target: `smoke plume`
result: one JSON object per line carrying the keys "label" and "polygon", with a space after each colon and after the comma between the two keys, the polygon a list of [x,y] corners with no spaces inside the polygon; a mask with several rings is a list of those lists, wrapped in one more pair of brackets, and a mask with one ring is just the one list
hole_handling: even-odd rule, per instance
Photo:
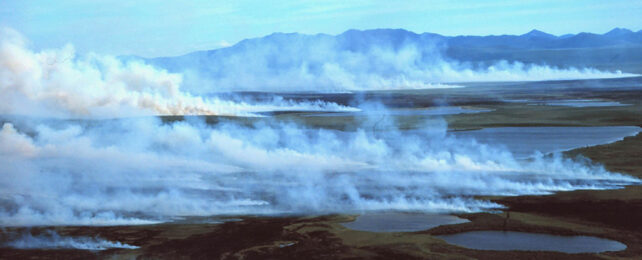
{"label": "smoke plume", "polygon": [[186,89],[193,93],[209,93],[219,91],[307,91],[330,92],[406,89],[443,88],[461,87],[465,82],[496,81],[532,81],[623,77],[635,75],[627,73],[603,71],[591,68],[561,68],[544,65],[526,64],[516,61],[498,61],[487,64],[480,64],[457,61],[444,56],[443,46],[431,39],[409,39],[402,35],[369,35],[364,34],[352,37],[321,35],[275,34],[261,38],[243,41],[234,46],[218,50],[198,52],[179,57],[151,59],[152,63],[185,74]]}
{"label": "smoke plume", "polygon": [[353,111],[357,109],[323,101],[295,102],[290,100],[276,99],[271,102],[255,103],[236,102],[219,98],[198,96],[182,91],[181,87],[183,79],[182,75],[161,70],[139,61],[122,62],[114,57],[95,54],[89,54],[82,57],[77,57],[72,46],[68,45],[61,49],[48,50],[37,52],[29,50],[25,39],[16,32],[9,29],[2,29],[0,33],[0,97],[3,101],[0,105],[0,113],[52,117],[78,117],[82,118],[111,117],[125,117],[147,115],[207,115],[256,116],[256,112],[293,110],[302,111],[318,110],[327,111]]}
{"label": "smoke plume", "polygon": [[293,124],[276,123],[241,126],[231,123],[208,125],[196,119],[184,122],[162,123],[156,118],[100,122],[87,126],[71,122],[52,126],[37,124],[27,134],[5,122],[0,133],[0,181],[2,205],[0,209],[0,224],[5,226],[78,224],[89,225],[141,224],[167,220],[179,216],[254,214],[312,214],[358,212],[376,210],[397,210],[431,212],[471,212],[501,207],[493,203],[472,198],[476,195],[500,195],[545,194],[561,190],[614,188],[639,181],[634,178],[610,172],[599,166],[563,158],[558,155],[550,157],[539,155],[528,161],[518,160],[507,150],[477,143],[472,139],[459,139],[447,134],[445,123],[437,121],[425,126],[423,131],[409,133],[393,130],[374,132],[365,129],[349,132],[306,128]]}
{"label": "smoke plume", "polygon": [[53,230],[47,230],[41,234],[35,236],[28,232],[24,232],[12,237],[8,237],[9,241],[3,244],[2,246],[22,249],[71,249],[90,250],[95,251],[115,248],[126,249],[136,249],[138,247],[118,242],[114,242],[95,237],[87,237],[83,236],[77,237],[73,237],[61,236]]}

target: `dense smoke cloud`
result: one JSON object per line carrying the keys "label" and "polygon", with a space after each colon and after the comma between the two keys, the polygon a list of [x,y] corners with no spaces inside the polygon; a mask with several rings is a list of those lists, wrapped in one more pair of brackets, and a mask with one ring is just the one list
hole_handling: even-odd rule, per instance
{"label": "dense smoke cloud", "polygon": [[[253,115],[258,111],[296,110],[352,111],[356,109],[320,101],[298,102],[277,98],[265,102],[239,101],[203,97],[183,91],[182,75],[161,70],[140,62],[122,62],[114,58],[92,54],[77,58],[71,47],[39,52],[30,51],[21,37],[14,32],[5,31],[0,44],[0,113],[38,116],[46,119],[12,116],[3,121],[0,131],[0,226],[43,225],[95,225],[148,224],[184,216],[251,214],[317,214],[390,210],[436,212],[472,212],[500,206],[491,202],[475,199],[475,195],[544,194],[561,190],[614,188],[639,180],[607,171],[601,167],[556,156],[548,157],[537,155],[526,161],[516,159],[508,150],[449,135],[444,120],[431,121],[414,133],[394,130],[395,123],[378,119],[367,120],[357,131],[347,132],[310,128],[292,123],[278,123],[266,120],[251,126],[228,123],[209,125],[194,117],[181,122],[164,123],[156,117],[106,120],[52,120],[47,117],[121,117],[135,115],[181,115],[186,114]],[[347,51],[335,52],[327,47],[313,45],[315,52],[290,53],[296,50],[280,51],[268,44],[249,47],[244,56],[223,60],[209,72],[220,72],[218,79],[199,85],[201,90],[223,90],[251,85],[254,90],[273,90],[284,86],[291,90],[338,90],[425,87],[427,80],[443,76],[492,79],[518,75],[516,79],[533,79],[544,74],[569,75],[572,70],[526,69],[517,65],[479,70],[463,70],[456,65],[433,59],[428,53],[408,46],[371,48],[364,52]],[[590,71],[572,75],[610,76]]]}
{"label": "dense smoke cloud", "polygon": [[249,128],[231,124],[207,125],[198,121],[163,124],[158,119],[145,119],[109,121],[85,126],[75,123],[62,123],[54,127],[40,124],[25,127],[31,136],[5,122],[0,133],[0,185],[2,189],[1,225],[46,225],[67,224],[102,225],[153,223],[179,216],[249,214],[308,214],[381,210],[397,210],[435,212],[466,212],[482,210],[500,206],[492,203],[471,198],[476,195],[544,194],[560,190],[613,188],[626,183],[637,182],[634,178],[608,172],[601,167],[561,158],[537,156],[528,161],[517,160],[506,150],[476,143],[470,139],[458,139],[446,133],[445,123],[437,121],[412,134],[392,130],[380,132],[361,130],[350,132],[310,129],[291,124],[260,124]]}
{"label": "dense smoke cloud", "polygon": [[253,116],[255,112],[289,110],[305,111],[310,110],[354,111],[356,109],[322,101],[300,102],[279,99],[272,102],[256,103],[235,102],[214,97],[194,96],[181,90],[183,76],[175,73],[169,73],[138,61],[124,63],[114,57],[91,54],[79,58],[75,55],[73,47],[69,45],[61,49],[34,52],[26,48],[26,40],[16,32],[9,29],[2,29],[0,33],[0,97],[3,101],[0,105],[0,113],[56,117],[114,117],[148,115],[228,115]]}

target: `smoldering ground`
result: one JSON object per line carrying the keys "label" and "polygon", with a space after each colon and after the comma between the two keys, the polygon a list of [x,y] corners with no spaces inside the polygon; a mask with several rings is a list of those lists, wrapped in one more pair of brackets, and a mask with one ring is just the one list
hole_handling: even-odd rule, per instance
{"label": "smoldering ground", "polygon": [[5,123],[0,132],[3,198],[1,225],[82,224],[87,225],[141,224],[167,220],[173,217],[194,215],[273,214],[315,214],[377,210],[390,210],[440,212],[467,212],[483,210],[500,206],[486,201],[472,199],[473,195],[499,195],[544,194],[559,190],[615,188],[620,185],[638,182],[635,178],[609,172],[601,167],[556,156],[548,157],[540,156],[528,161],[517,160],[507,150],[477,143],[471,139],[458,139],[447,134],[445,124],[440,121],[426,126],[424,132],[409,134],[393,130],[382,133],[363,130],[345,132],[307,128],[291,124],[260,124],[249,127],[229,123],[210,126],[198,121],[166,123],[154,118],[123,120],[86,127],[73,123],[54,128],[38,124],[32,137],[14,128],[11,123]]}
{"label": "smoldering ground", "polygon": [[24,230],[19,232],[3,232],[0,240],[7,240],[5,241],[0,241],[0,247],[8,247],[20,249],[75,249],[97,251],[115,248],[126,249],[136,249],[138,247],[119,242],[108,241],[99,237],[75,236],[62,236],[52,230],[44,230],[37,234],[33,234],[28,230]]}

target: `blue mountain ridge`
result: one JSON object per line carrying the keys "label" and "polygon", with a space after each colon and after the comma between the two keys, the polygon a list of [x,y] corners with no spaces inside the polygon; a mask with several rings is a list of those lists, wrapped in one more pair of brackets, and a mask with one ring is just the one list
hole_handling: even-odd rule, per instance
{"label": "blue mountain ridge", "polygon": [[504,60],[548,64],[559,66],[595,66],[607,69],[621,69],[618,64],[625,64],[631,68],[625,70],[638,72],[642,70],[642,66],[638,66],[642,53],[642,30],[636,32],[621,28],[616,28],[603,34],[586,33],[568,34],[558,36],[535,30],[521,35],[457,36],[446,36],[434,33],[417,33],[402,29],[394,29],[348,30],[338,35],[289,33],[273,33],[263,37],[246,39],[228,47],[194,52],[179,56],[143,59],[152,64],[173,71],[180,71],[188,68],[205,71],[213,77],[222,72],[223,61],[249,62],[257,55],[263,55],[265,61],[269,63],[267,68],[276,68],[297,63],[313,64],[309,67],[314,71],[315,58],[323,55],[314,53],[323,48],[335,51],[344,51],[356,53],[363,53],[376,49],[398,50],[409,45],[415,46],[426,57],[437,53],[445,58],[468,62],[486,62]]}
{"label": "blue mountain ridge", "polygon": [[588,33],[584,32],[576,34],[566,34],[559,36],[552,35],[535,29],[522,35],[504,35],[470,36],[466,35],[454,36],[446,36],[428,32],[419,34],[402,29],[382,29],[360,30],[351,29],[337,35],[321,34],[281,33],[273,33],[264,37],[245,39],[234,45],[224,48],[193,52],[188,55],[217,52],[221,51],[225,52],[236,49],[243,49],[254,45],[270,43],[282,46],[287,46],[293,43],[300,43],[336,40],[344,49],[356,51],[361,48],[377,45],[382,45],[388,47],[398,47],[403,44],[412,43],[420,44],[428,42],[442,44],[451,47],[467,47],[478,48],[487,47],[521,49],[549,49],[554,48],[558,49],[571,48],[592,48],[614,46],[631,46],[642,45],[642,30],[636,32],[623,28],[615,28],[608,32],[603,34]]}

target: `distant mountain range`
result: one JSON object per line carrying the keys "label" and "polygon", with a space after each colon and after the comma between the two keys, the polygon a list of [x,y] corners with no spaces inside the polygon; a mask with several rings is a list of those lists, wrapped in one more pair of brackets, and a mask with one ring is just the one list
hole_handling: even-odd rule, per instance
{"label": "distant mountain range", "polygon": [[582,33],[557,36],[536,30],[533,30],[525,34],[519,35],[483,36],[466,36],[444,37],[450,47],[486,47],[499,48],[522,49],[557,49],[580,48],[591,48],[615,46],[637,46],[642,45],[642,31],[634,32],[628,29],[616,28],[604,34]]}
{"label": "distant mountain range", "polygon": [[491,48],[526,49],[561,49],[578,48],[621,47],[642,46],[642,29],[636,32],[623,28],[615,28],[608,32],[601,34],[588,33],[584,32],[576,34],[566,34],[559,36],[552,35],[535,29],[522,35],[505,35],[471,36],[466,35],[456,36],[445,36],[428,32],[419,34],[402,29],[349,30],[336,36],[325,34],[319,34],[311,35],[295,33],[274,33],[264,37],[247,39],[243,40],[232,46],[208,51],[199,51],[189,54],[218,52],[227,49],[243,48],[245,46],[272,41],[286,45],[292,41],[321,41],[334,38],[342,46],[349,50],[354,50],[377,44],[381,44],[394,47],[409,43],[424,44],[438,44],[445,45],[451,48]]}
{"label": "distant mountain range", "polygon": [[259,61],[267,70],[276,68],[306,65],[311,70],[315,70],[315,64],[323,64],[324,57],[331,56],[335,59],[342,59],[332,53],[365,53],[378,49],[398,51],[408,46],[414,46],[422,57],[431,57],[437,55],[442,59],[475,64],[486,64],[503,60],[566,67],[590,67],[608,70],[620,70],[633,73],[642,73],[642,30],[636,32],[621,28],[616,28],[604,34],[582,33],[557,36],[536,30],[520,35],[462,36],[445,36],[433,33],[417,33],[400,29],[349,30],[337,35],[319,34],[275,33],[262,37],[243,40],[229,47],[195,52],[180,56],[145,59],[149,63],[174,71],[190,69],[212,76],[224,74],[223,68],[232,66],[242,68],[246,64],[250,66]]}
{"label": "distant mountain range", "polygon": [[585,48],[591,48],[615,46],[638,46],[642,45],[642,30],[636,32],[626,29],[620,28],[616,28],[604,34],[582,33],[557,36],[537,30],[533,30],[527,33],[521,35],[461,36],[444,36],[439,34],[429,33],[418,34],[401,29],[381,29],[360,31],[356,30],[350,30],[336,36],[337,38],[347,40],[347,42],[387,42],[391,44],[400,43],[406,41],[417,42],[421,42],[426,40],[445,43],[448,47],[497,48],[520,49],[544,49]]}

